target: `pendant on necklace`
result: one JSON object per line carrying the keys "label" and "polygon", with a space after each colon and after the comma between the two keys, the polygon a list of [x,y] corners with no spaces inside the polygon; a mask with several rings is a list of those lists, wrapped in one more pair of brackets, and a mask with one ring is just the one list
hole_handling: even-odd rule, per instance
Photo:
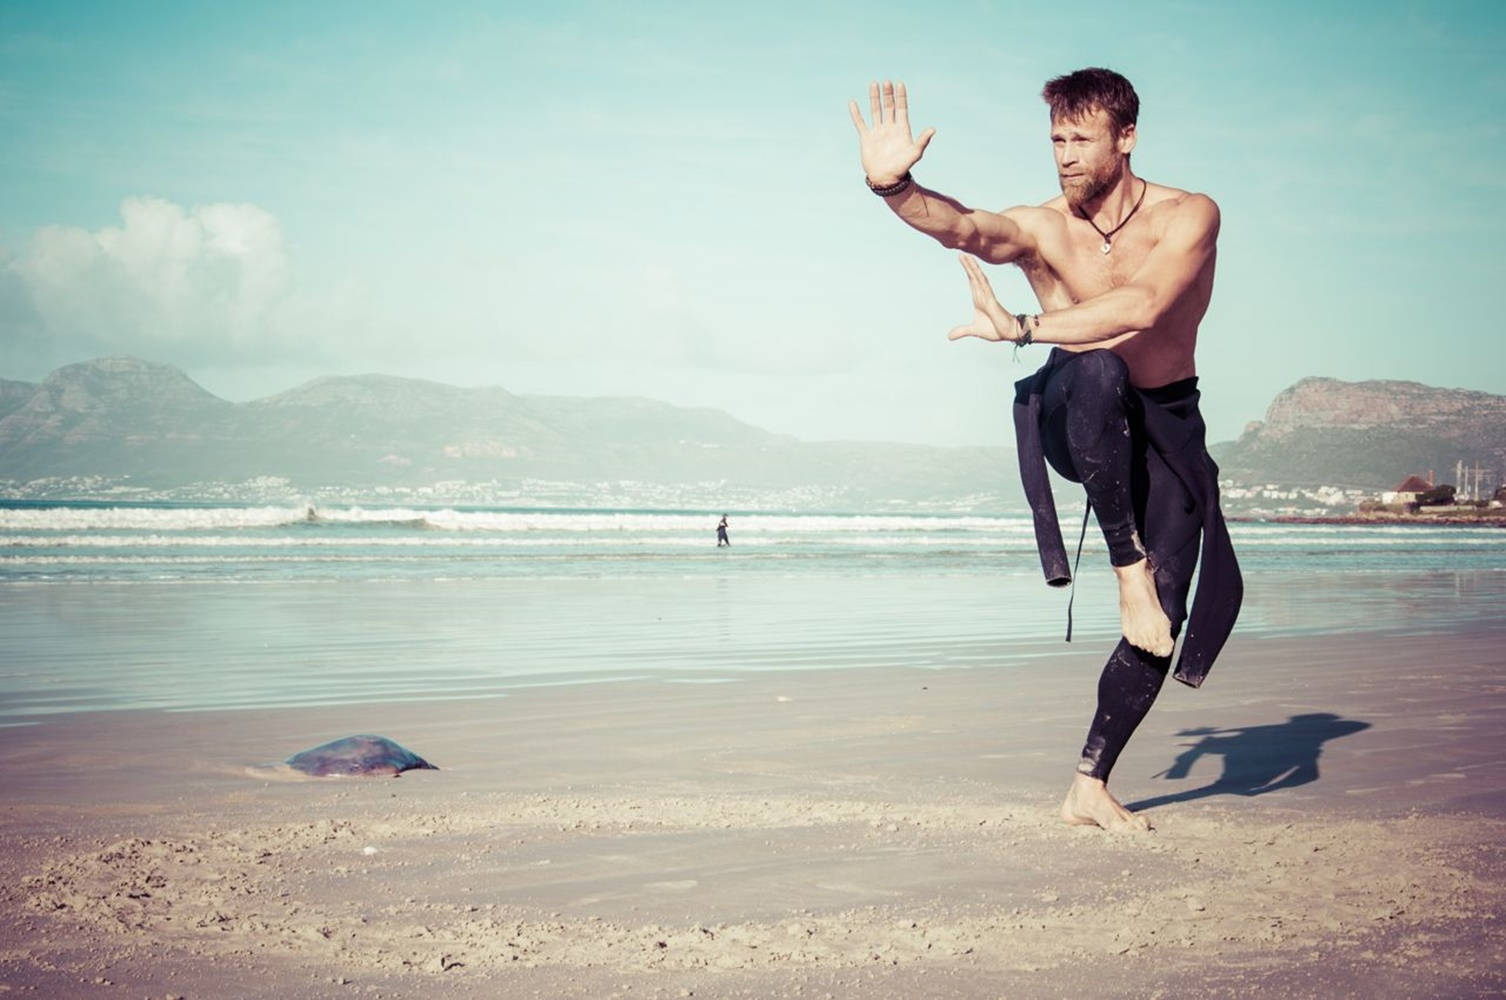
{"label": "pendant on necklace", "polygon": [[1111,243],[1106,239],[1101,246],[1101,250],[1102,254],[1106,255],[1110,253],[1111,249]]}

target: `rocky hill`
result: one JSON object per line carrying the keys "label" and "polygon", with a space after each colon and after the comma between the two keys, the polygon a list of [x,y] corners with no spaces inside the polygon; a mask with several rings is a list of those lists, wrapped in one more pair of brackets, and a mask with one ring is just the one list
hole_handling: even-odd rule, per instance
{"label": "rocky hill", "polygon": [[812,443],[760,430],[717,410],[682,408],[643,398],[522,397],[494,387],[466,388],[382,375],[322,378],[281,394],[239,405],[209,394],[176,368],[129,358],[107,358],[60,368],[39,384],[0,381],[0,479],[16,484],[53,477],[90,476],[157,489],[275,477],[302,488],[421,486],[438,482],[496,482],[500,489],[529,480],[586,482],[627,481],[669,484],[721,482],[745,491],[821,490],[854,505],[878,502],[948,502],[1012,490],[1012,456],[1004,449],[948,448],[872,443]]}
{"label": "rocky hill", "polygon": [[213,454],[232,440],[234,405],[210,394],[177,369],[121,358],[111,358],[59,368],[39,385],[9,382],[0,393],[8,411],[0,421],[0,468],[7,478],[29,478],[41,475],[132,475],[154,480],[168,474],[183,454]]}
{"label": "rocky hill", "polygon": [[3,418],[15,409],[29,401],[36,392],[37,384],[0,379],[0,418]]}
{"label": "rocky hill", "polygon": [[1380,491],[1390,488],[1407,476],[1434,471],[1439,482],[1452,482],[1457,461],[1489,469],[1497,482],[1506,476],[1506,397],[1475,391],[1435,388],[1407,381],[1346,382],[1328,378],[1306,378],[1280,393],[1269,407],[1264,421],[1252,423],[1238,440],[1211,449],[1225,476],[1245,483],[1271,483],[1294,486],[1333,485]]}

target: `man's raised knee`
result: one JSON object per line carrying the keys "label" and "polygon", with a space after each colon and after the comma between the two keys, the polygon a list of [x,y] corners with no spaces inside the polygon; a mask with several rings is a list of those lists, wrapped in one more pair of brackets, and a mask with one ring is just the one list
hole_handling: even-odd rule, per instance
{"label": "man's raised knee", "polygon": [[1094,349],[1080,353],[1074,364],[1078,367],[1077,378],[1083,381],[1092,383],[1096,388],[1103,390],[1123,391],[1129,387],[1129,369],[1123,358],[1112,350],[1104,349]]}

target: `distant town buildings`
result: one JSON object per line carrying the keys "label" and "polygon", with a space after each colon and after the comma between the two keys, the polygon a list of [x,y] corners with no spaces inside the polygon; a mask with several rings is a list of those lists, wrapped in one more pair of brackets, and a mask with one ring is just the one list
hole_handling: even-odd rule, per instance
{"label": "distant town buildings", "polygon": [[1434,474],[1409,474],[1392,489],[1383,492],[1338,486],[1296,486],[1272,483],[1253,485],[1230,480],[1219,482],[1225,513],[1238,518],[1273,519],[1316,519],[1320,520],[1404,518],[1422,513],[1430,518],[1463,519],[1479,516],[1499,520],[1506,505],[1506,484],[1494,489],[1472,486],[1472,493],[1459,492],[1453,484],[1435,482]]}

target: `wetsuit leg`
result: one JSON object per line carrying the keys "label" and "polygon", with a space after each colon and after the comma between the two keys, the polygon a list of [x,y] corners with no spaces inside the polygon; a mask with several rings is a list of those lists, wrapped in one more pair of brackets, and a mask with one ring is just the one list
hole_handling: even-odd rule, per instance
{"label": "wetsuit leg", "polygon": [[1098,704],[1077,768],[1080,773],[1105,781],[1130,738],[1148,713],[1162,686],[1171,662],[1171,656],[1158,656],[1138,648],[1121,638],[1101,674],[1098,687]]}
{"label": "wetsuit leg", "polygon": [[1135,401],[1124,361],[1112,351],[1099,349],[1074,354],[1060,361],[1051,371],[1042,396],[1042,443],[1047,459],[1060,475],[1082,484],[1100,526],[1114,566],[1129,566],[1147,557],[1136,523],[1133,483],[1135,444],[1131,430]]}
{"label": "wetsuit leg", "polygon": [[[1078,765],[1079,772],[1105,781],[1129,739],[1147,715],[1163,684],[1171,663],[1171,656],[1157,656],[1121,638],[1100,675],[1097,707]],[[1173,638],[1178,635],[1186,616],[1186,600],[1197,559],[1200,519],[1193,519],[1184,502],[1185,493],[1174,479],[1170,482],[1157,482],[1148,505],[1146,537],[1150,547],[1149,555],[1163,609],[1171,620]]]}
{"label": "wetsuit leg", "polygon": [[[1161,604],[1171,623],[1174,638],[1186,620],[1186,603],[1199,552],[1201,515],[1184,485],[1155,452],[1137,448],[1134,474],[1136,503]],[[1172,658],[1156,656],[1121,639],[1101,674],[1098,690],[1098,705],[1083,750],[1078,772],[1106,781],[1123,748],[1152,707],[1167,674]],[[1195,378],[1168,386],[1142,392],[1173,413],[1195,405]]]}

